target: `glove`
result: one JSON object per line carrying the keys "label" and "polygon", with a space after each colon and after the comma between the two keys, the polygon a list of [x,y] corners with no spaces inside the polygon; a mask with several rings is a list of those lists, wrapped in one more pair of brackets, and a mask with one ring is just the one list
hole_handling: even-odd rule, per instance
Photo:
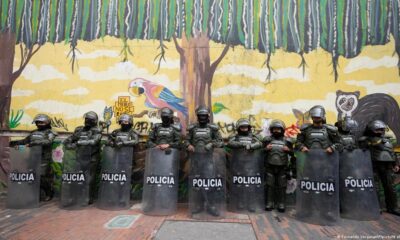
{"label": "glove", "polygon": [[260,146],[260,144],[258,143],[253,143],[250,145],[250,149],[254,150],[255,149],[259,148]]}
{"label": "glove", "polygon": [[115,142],[117,143],[115,144],[117,148],[119,148],[123,146],[123,142],[121,141],[117,141],[119,142]]}
{"label": "glove", "polygon": [[251,144],[246,144],[245,147],[246,150],[251,150]]}
{"label": "glove", "polygon": [[166,155],[168,155],[172,152],[171,148],[167,148],[164,150]]}
{"label": "glove", "polygon": [[77,143],[77,145],[87,145],[90,143],[88,141],[84,140],[79,140]]}
{"label": "glove", "polygon": [[214,148],[213,147],[212,143],[207,143],[209,144],[206,144],[204,148],[205,148],[206,151],[210,151]]}

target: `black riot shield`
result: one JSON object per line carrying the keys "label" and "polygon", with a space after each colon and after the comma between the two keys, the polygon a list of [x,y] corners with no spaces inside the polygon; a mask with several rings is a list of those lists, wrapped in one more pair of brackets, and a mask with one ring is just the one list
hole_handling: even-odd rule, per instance
{"label": "black riot shield", "polygon": [[339,194],[338,190],[339,166],[338,151],[331,154],[326,153],[324,149],[312,149],[308,153],[297,152],[297,165],[298,187],[296,193],[296,218],[302,221],[314,224],[323,225],[334,225],[339,218]]}
{"label": "black riot shield", "polygon": [[231,153],[230,163],[231,175],[230,179],[229,210],[236,212],[257,212],[264,211],[264,189],[263,150],[258,150],[250,151],[243,149],[233,149]]}
{"label": "black riot shield", "polygon": [[370,152],[359,149],[356,149],[352,151],[344,150],[340,155],[340,167],[339,171],[340,187],[340,203],[341,215],[342,217],[356,220],[377,220],[380,215],[380,209],[377,194],[374,185],[373,173]]}
{"label": "black riot shield", "polygon": [[60,204],[62,208],[73,209],[77,209],[85,207],[89,204],[89,188],[90,170],[91,150],[91,146],[80,146],[75,149],[64,149],[63,167]]}
{"label": "black riot shield", "polygon": [[169,149],[164,151],[156,148],[150,148],[146,153],[144,178],[143,185],[142,208],[143,212],[148,215],[169,215],[174,213],[177,209],[178,190],[179,172],[179,151],[176,149]]}
{"label": "black riot shield", "polygon": [[97,207],[102,209],[111,210],[126,209],[130,207],[130,201],[131,177],[133,157],[133,148],[129,147],[113,148],[108,146],[103,149],[103,155],[100,186]]}
{"label": "black riot shield", "polygon": [[42,157],[42,146],[37,146],[31,147],[19,146],[18,149],[11,148],[11,170],[9,176],[8,186],[7,205],[6,203],[7,208],[15,209],[34,208],[39,207],[40,187],[40,165]]}
{"label": "black riot shield", "polygon": [[196,151],[190,154],[189,195],[189,210],[192,218],[203,219],[223,217],[226,211],[225,193],[226,187],[225,179],[226,174],[225,159],[225,153],[223,149],[215,149],[212,151],[207,151],[196,147]]}

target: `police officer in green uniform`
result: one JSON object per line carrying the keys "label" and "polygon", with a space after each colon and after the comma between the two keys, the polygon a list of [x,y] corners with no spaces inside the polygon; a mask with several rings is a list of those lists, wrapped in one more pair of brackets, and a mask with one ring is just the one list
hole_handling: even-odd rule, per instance
{"label": "police officer in green uniform", "polygon": [[358,146],[358,142],[354,134],[355,131],[357,130],[358,124],[355,120],[351,119],[351,117],[347,116],[345,118],[338,121],[335,125],[338,129],[339,134],[341,141],[341,148],[347,150],[351,151],[357,148]]}
{"label": "police officer in green uniform", "polygon": [[120,147],[127,146],[135,146],[139,141],[138,133],[133,129],[132,130],[133,124],[133,117],[127,114],[123,114],[118,118],[118,122],[121,127],[122,128],[114,130],[110,135],[109,134],[107,145],[118,148]]}
{"label": "police officer in green uniform", "polygon": [[[219,148],[223,147],[223,141],[219,132],[219,128],[217,125],[210,123],[210,111],[206,106],[201,106],[196,109],[196,112],[198,123],[192,124],[188,127],[186,138],[184,145],[189,152],[194,152],[198,149],[203,149],[210,152],[215,148]],[[221,214],[215,205],[216,199],[215,192],[211,191],[206,192],[202,190],[200,192],[196,192],[195,200],[196,198],[195,206],[192,210],[192,214],[194,214],[202,212],[204,207],[204,201],[208,201],[207,208],[207,212],[214,216],[218,216]],[[204,162],[200,162],[192,163],[192,167],[191,171],[204,177],[215,177],[213,172],[208,171],[214,168],[213,163],[210,159],[204,159]]]}
{"label": "police officer in green uniform", "polygon": [[[231,137],[230,138],[227,147],[234,149],[245,149],[249,151],[260,149],[263,147],[263,144],[259,137],[253,134],[251,125],[249,120],[244,118],[240,118],[236,124],[236,128],[237,134]],[[254,205],[257,202],[253,199],[248,199],[248,195],[252,195],[254,199],[254,188],[242,188],[237,200],[237,208],[240,210],[244,209],[246,206],[248,211],[253,212],[256,210]],[[238,159],[244,161],[240,161],[237,163],[243,172],[244,175],[249,176],[255,176],[260,169],[256,169],[257,164],[254,164],[254,162],[248,162],[252,160],[257,161],[257,159]]]}
{"label": "police officer in green uniform", "polygon": [[158,123],[154,124],[149,134],[149,138],[147,144],[148,148],[156,147],[162,150],[167,150],[171,148],[179,149],[181,144],[181,127],[173,123],[173,111],[169,108],[165,107],[161,109],[161,117],[162,123]]}
{"label": "police officer in green uniform", "polygon": [[[399,162],[396,162],[394,153],[393,146],[389,139],[385,137],[385,131],[387,128],[386,124],[380,120],[374,120],[368,124],[364,133],[364,136],[359,139],[361,148],[367,148],[370,150],[371,154],[373,169],[375,177],[375,181],[381,181],[383,187],[387,212],[400,216],[400,210],[398,209],[397,198],[395,190],[393,186],[393,173],[399,171]],[[377,183],[376,186],[380,186]]]}
{"label": "police officer in green uniform", "polygon": [[321,105],[317,105],[313,107],[309,110],[313,123],[311,124],[305,124],[300,128],[301,132],[297,137],[297,140],[295,145],[297,149],[303,152],[307,152],[311,149],[324,149],[328,154],[340,149],[341,145],[338,130],[335,126],[326,123],[325,110]]}
{"label": "police officer in green uniform", "polygon": [[97,193],[96,180],[98,174],[100,174],[101,167],[100,164],[100,151],[101,147],[100,143],[102,135],[102,129],[98,125],[98,116],[94,111],[90,111],[84,114],[84,126],[80,126],[76,128],[74,132],[71,136],[64,140],[64,144],[67,149],[75,149],[80,146],[91,146],[90,173],[89,183],[90,185],[90,203],[92,203]]}
{"label": "police officer in green uniform", "polygon": [[51,167],[52,157],[52,144],[57,134],[51,127],[51,121],[48,115],[43,114],[39,114],[35,116],[33,122],[37,127],[37,129],[33,131],[24,139],[16,141],[11,141],[10,146],[24,145],[31,146],[42,146],[41,174],[40,179],[40,187],[41,191],[40,198],[41,201],[48,201],[52,199],[54,193],[53,186],[54,177],[54,173]]}
{"label": "police officer in green uniform", "polygon": [[270,211],[275,207],[275,202],[279,212],[285,212],[285,201],[287,182],[287,177],[289,166],[294,155],[293,150],[293,140],[284,136],[285,128],[284,122],[280,120],[273,120],[268,128],[272,136],[265,137],[263,141],[267,155],[265,160],[267,192],[266,193],[267,198],[265,210]]}

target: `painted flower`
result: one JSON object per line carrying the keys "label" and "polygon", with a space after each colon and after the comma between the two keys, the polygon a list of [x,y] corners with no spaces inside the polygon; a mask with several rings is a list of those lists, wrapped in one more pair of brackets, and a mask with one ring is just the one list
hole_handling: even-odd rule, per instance
{"label": "painted flower", "polygon": [[52,151],[52,158],[54,162],[62,163],[63,158],[64,154],[62,146],[61,145],[57,147]]}
{"label": "painted flower", "polygon": [[300,129],[294,124],[290,125],[292,126],[286,128],[285,131],[285,136],[291,138],[296,138],[296,136],[300,133]]}

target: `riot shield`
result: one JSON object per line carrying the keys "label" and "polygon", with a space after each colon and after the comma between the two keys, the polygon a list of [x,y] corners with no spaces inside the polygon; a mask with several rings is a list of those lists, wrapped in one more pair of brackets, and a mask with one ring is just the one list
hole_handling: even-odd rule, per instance
{"label": "riot shield", "polygon": [[133,155],[133,147],[129,147],[113,148],[108,146],[103,149],[103,155],[100,186],[99,191],[99,196],[97,204],[97,207],[102,209],[111,210],[126,209],[130,207],[130,200],[131,178]]}
{"label": "riot shield", "polygon": [[258,150],[250,151],[243,149],[233,149],[231,153],[230,163],[231,175],[230,179],[229,210],[236,212],[257,212],[264,211],[264,189],[263,150]]}
{"label": "riot shield", "polygon": [[179,172],[179,151],[176,149],[169,149],[164,151],[156,148],[147,149],[145,163],[145,169],[143,185],[142,208],[143,212],[148,215],[169,215],[174,213],[177,209],[178,190]]}
{"label": "riot shield", "polygon": [[77,209],[85,207],[89,204],[89,188],[90,170],[91,150],[91,146],[80,146],[75,149],[64,149],[63,164],[62,182],[61,189],[61,195],[60,204],[62,208],[73,209]]}
{"label": "riot shield", "polygon": [[334,225],[339,218],[339,209],[338,174],[339,166],[338,151],[328,155],[323,149],[312,149],[306,153],[301,152],[297,153],[297,165],[298,187],[296,193],[296,218],[302,221],[314,224],[323,225]]}
{"label": "riot shield", "polygon": [[340,185],[340,203],[341,215],[342,217],[356,220],[377,220],[380,215],[380,207],[374,183],[372,165],[370,153],[369,151],[364,151],[360,149],[356,149],[352,151],[344,150],[340,155],[340,167],[339,171]]}
{"label": "riot shield", "polygon": [[11,170],[9,176],[8,186],[7,205],[6,203],[7,208],[16,209],[34,208],[39,207],[40,189],[40,165],[42,157],[42,146],[37,146],[31,147],[19,146],[19,149],[12,148],[10,153],[11,163]]}
{"label": "riot shield", "polygon": [[223,149],[215,149],[212,151],[207,151],[197,146],[195,152],[191,153],[189,157],[190,163],[189,186],[189,210],[192,218],[200,219],[217,218],[223,217],[226,211],[225,194],[226,185],[225,180],[226,173],[225,160],[225,153]]}

